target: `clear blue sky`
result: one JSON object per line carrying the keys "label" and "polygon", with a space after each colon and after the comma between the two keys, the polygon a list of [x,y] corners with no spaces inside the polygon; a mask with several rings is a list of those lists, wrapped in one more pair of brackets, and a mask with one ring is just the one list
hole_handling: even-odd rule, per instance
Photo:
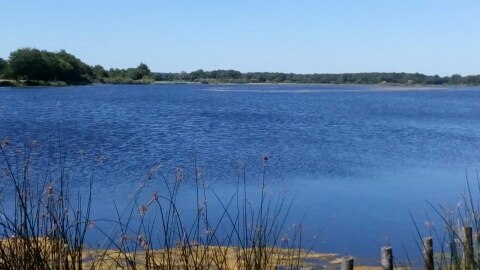
{"label": "clear blue sky", "polygon": [[0,0],[0,57],[7,58],[10,52],[20,47],[35,47],[40,49],[55,50],[65,49],[89,64],[100,64],[107,68],[114,67],[133,67],[144,61],[154,71],[176,72],[181,71],[224,69],[234,69],[242,71],[267,71],[309,73],[375,72],[417,72],[442,75],[459,74],[480,74],[480,1],[474,0],[374,0],[254,0],[134,0],[129,1],[119,0]]}

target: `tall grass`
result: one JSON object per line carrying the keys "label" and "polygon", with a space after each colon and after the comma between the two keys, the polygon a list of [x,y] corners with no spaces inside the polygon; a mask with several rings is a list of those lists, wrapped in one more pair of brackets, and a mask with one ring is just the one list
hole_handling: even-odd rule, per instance
{"label": "tall grass", "polygon": [[[447,205],[435,205],[429,202],[429,204],[441,223],[437,225],[430,221],[425,224],[428,230],[427,235],[432,238],[435,244],[435,249],[434,263],[435,269],[480,269],[480,202],[479,198],[480,192],[480,181],[477,172],[476,181],[476,189],[472,189],[471,181],[467,177],[465,191],[460,200],[454,208]],[[422,241],[422,234],[418,224],[414,221],[419,240],[417,244],[420,251],[421,252],[425,247]],[[465,234],[471,227],[472,233],[472,244],[469,243]]]}
{"label": "tall grass", "polygon": [[[285,230],[287,217],[292,203],[286,204],[285,198],[281,197],[275,202],[266,192],[265,174],[267,167],[268,159],[264,157],[262,167],[263,168],[259,199],[255,202],[250,201],[244,173],[238,178],[236,192],[225,200],[206,184],[206,178],[196,165],[190,180],[183,168],[177,168],[172,182],[155,167],[150,172],[147,178],[135,193],[128,207],[121,212],[117,211],[117,219],[114,223],[114,230],[103,233],[108,240],[107,245],[100,248],[105,251],[113,249],[117,251],[115,259],[107,251],[100,255],[109,258],[100,261],[113,263],[118,267],[125,269],[214,269],[272,269],[279,266],[295,269],[302,265],[302,258],[307,254],[301,248],[302,234],[301,227],[296,227],[289,236],[282,234]],[[196,205],[194,211],[193,223],[185,219],[179,206],[179,195],[183,185],[188,185],[188,181],[193,181]],[[159,191],[153,193],[147,201],[141,201],[141,195],[145,187],[153,182],[155,176],[160,179]],[[210,213],[210,204],[217,204],[217,213]],[[136,218],[141,220],[134,225],[130,222]],[[214,198],[211,203],[208,194]],[[156,248],[155,243],[160,247]]]}
{"label": "tall grass", "polygon": [[50,156],[49,161],[55,160],[57,164],[47,163],[41,175],[32,172],[32,165],[34,161],[37,144],[34,140],[30,145],[20,148],[11,146],[9,141],[5,139],[0,144],[1,156],[4,162],[3,172],[4,184],[2,194],[4,198],[0,203],[0,234],[2,239],[0,243],[0,268],[5,269],[81,269],[85,237],[90,216],[91,196],[90,192],[83,196],[77,193],[74,199],[69,189],[70,168],[74,165],[67,162],[64,153],[60,150],[55,157]]}
{"label": "tall grass", "polygon": [[[196,164],[192,173],[178,167],[172,177],[160,170],[160,166],[153,166],[126,206],[121,209],[114,203],[115,218],[94,220],[91,216],[93,178],[96,166],[92,167],[92,176],[88,181],[88,190],[84,192],[74,192],[70,185],[71,173],[77,164],[75,160],[69,160],[61,144],[53,147],[46,161],[35,163],[37,148],[36,142],[22,147],[16,147],[7,140],[3,140],[0,146],[4,172],[3,179],[6,184],[1,191],[5,199],[0,204],[0,269],[273,269],[279,266],[295,270],[304,264],[303,260],[308,254],[302,248],[303,233],[301,225],[293,228],[285,235],[287,218],[293,205],[283,196],[270,196],[267,191],[266,173],[269,159],[266,155],[262,159],[262,173],[259,198],[251,201],[244,167],[239,174],[235,192],[225,199],[207,184],[206,178]],[[180,207],[181,192],[185,185],[193,185],[196,204],[193,211],[186,211],[187,216]],[[87,235],[93,229],[105,237],[95,245],[87,243]],[[145,197],[145,186],[156,189],[149,198]],[[210,204],[216,204],[216,210],[211,210]],[[32,164],[43,164],[41,169]]]}

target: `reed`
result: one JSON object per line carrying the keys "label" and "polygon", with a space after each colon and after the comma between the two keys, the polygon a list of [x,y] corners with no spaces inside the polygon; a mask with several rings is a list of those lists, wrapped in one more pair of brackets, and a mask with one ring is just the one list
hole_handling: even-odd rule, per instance
{"label": "reed", "polygon": [[30,145],[20,148],[12,146],[8,140],[4,139],[0,145],[0,149],[4,164],[3,172],[4,184],[2,188],[4,198],[0,203],[0,234],[2,239],[0,243],[0,268],[5,269],[82,269],[82,256],[85,245],[85,237],[89,221],[91,202],[91,189],[92,181],[89,182],[89,193],[82,195],[78,193],[73,197],[69,188],[70,169],[76,164],[67,160],[64,152],[60,149],[54,158],[50,152],[49,162],[54,160],[57,164],[47,163],[42,175],[32,172],[37,144],[34,140]]}
{"label": "reed", "polygon": [[[72,171],[79,165],[78,160],[67,158],[67,153],[61,144],[50,146],[47,160],[35,164],[38,146],[36,142],[18,148],[4,138],[0,146],[3,163],[5,185],[1,193],[5,199],[0,202],[0,269],[210,269],[273,269],[280,267],[287,269],[299,269],[310,253],[302,249],[303,231],[302,226],[294,226],[287,235],[287,218],[293,204],[283,196],[275,197],[268,194],[266,176],[269,160],[267,156],[261,158],[262,173],[259,200],[252,201],[248,190],[245,169],[240,170],[235,191],[226,201],[208,185],[205,177],[195,162],[194,171],[190,173],[178,167],[171,178],[154,165],[126,205],[121,209],[113,202],[116,218],[108,219],[91,219],[93,178],[100,159],[93,167],[86,192],[74,192],[70,185]],[[179,208],[182,189],[192,183],[195,190],[196,209],[185,214]],[[93,245],[86,242],[88,233],[95,230],[105,237],[99,244]],[[145,200],[145,188],[152,185],[158,190]],[[216,210],[210,210],[209,200],[218,206]],[[33,165],[43,164],[41,170]]]}
{"label": "reed", "polygon": [[[477,189],[472,189],[471,181],[467,177],[465,192],[461,197],[460,202],[453,208],[446,205],[435,205],[429,202],[430,206],[438,217],[440,221],[440,226],[436,226],[431,222],[426,222],[428,229],[427,237],[423,237],[421,230],[411,214],[418,237],[417,247],[423,253],[424,269],[455,269],[457,270],[480,269],[480,201],[478,196],[480,193],[480,181],[477,173],[476,181]],[[433,249],[438,247],[438,251]]]}

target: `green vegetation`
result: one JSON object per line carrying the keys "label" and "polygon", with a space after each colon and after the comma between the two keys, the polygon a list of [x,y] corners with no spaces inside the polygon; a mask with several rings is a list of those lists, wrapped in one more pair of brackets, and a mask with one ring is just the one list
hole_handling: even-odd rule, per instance
{"label": "green vegetation", "polygon": [[63,50],[57,53],[54,53],[46,51],[41,51],[37,49],[32,49],[27,48],[17,50],[11,53],[9,58],[8,65],[10,74],[9,75],[16,80],[37,81],[64,81],[70,83],[87,83],[90,81],[91,71],[90,67],[72,55]]}
{"label": "green vegetation", "polygon": [[99,83],[114,84],[148,84],[156,82],[178,82],[209,83],[313,83],[336,84],[383,84],[406,85],[480,85],[480,75],[463,76],[456,74],[450,76],[426,75],[418,73],[381,73],[377,72],[367,73],[318,74],[302,74],[267,72],[253,72],[243,73],[233,70],[221,70],[205,71],[201,69],[192,72],[168,73],[151,72],[147,64],[141,63],[136,67],[124,69],[113,68],[106,70],[100,65],[91,66],[86,64],[79,59],[63,50],[56,52],[52,52],[30,48],[21,48],[11,53],[8,60],[0,59],[0,86],[47,85],[61,86],[62,85]]}
{"label": "green vegetation", "polygon": [[44,50],[40,50],[33,48],[22,48],[10,53],[8,60],[0,59],[0,86],[22,86],[27,85],[50,86],[76,85],[80,84],[103,83],[150,83],[154,81],[149,78],[150,70],[146,64],[140,63],[137,68],[119,69],[111,69],[107,72],[101,65],[90,66],[86,64],[79,59],[64,50],[57,52],[51,52]]}
{"label": "green vegetation", "polygon": [[[124,84],[133,83],[137,83],[144,84],[153,83],[154,80],[150,77],[151,72],[148,66],[144,63],[140,63],[136,68],[120,69],[110,69],[107,73],[104,69],[102,72],[103,77],[98,77],[100,82],[113,84],[120,83]],[[96,66],[100,71],[100,67],[102,69],[104,68],[100,66]]]}
{"label": "green vegetation", "polygon": [[0,74],[3,74],[4,73],[8,63],[7,62],[7,61],[2,58],[0,58]]}
{"label": "green vegetation", "polygon": [[304,74],[284,73],[262,72],[255,72],[243,73],[233,70],[220,70],[208,71],[199,70],[189,73],[184,72],[178,73],[154,73],[153,78],[157,81],[182,81],[204,83],[311,83],[334,84],[390,84],[413,85],[441,85],[445,84],[460,85],[480,85],[480,75],[462,76],[457,74],[450,76],[441,77],[437,75],[432,76],[416,73],[355,73],[333,74]]}

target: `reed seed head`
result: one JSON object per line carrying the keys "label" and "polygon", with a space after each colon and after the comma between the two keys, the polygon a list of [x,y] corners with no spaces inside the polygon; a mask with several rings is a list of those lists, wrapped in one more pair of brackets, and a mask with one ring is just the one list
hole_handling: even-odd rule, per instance
{"label": "reed seed head", "polygon": [[7,147],[10,143],[7,137],[6,137],[2,139],[1,144],[0,142],[1,147]]}

